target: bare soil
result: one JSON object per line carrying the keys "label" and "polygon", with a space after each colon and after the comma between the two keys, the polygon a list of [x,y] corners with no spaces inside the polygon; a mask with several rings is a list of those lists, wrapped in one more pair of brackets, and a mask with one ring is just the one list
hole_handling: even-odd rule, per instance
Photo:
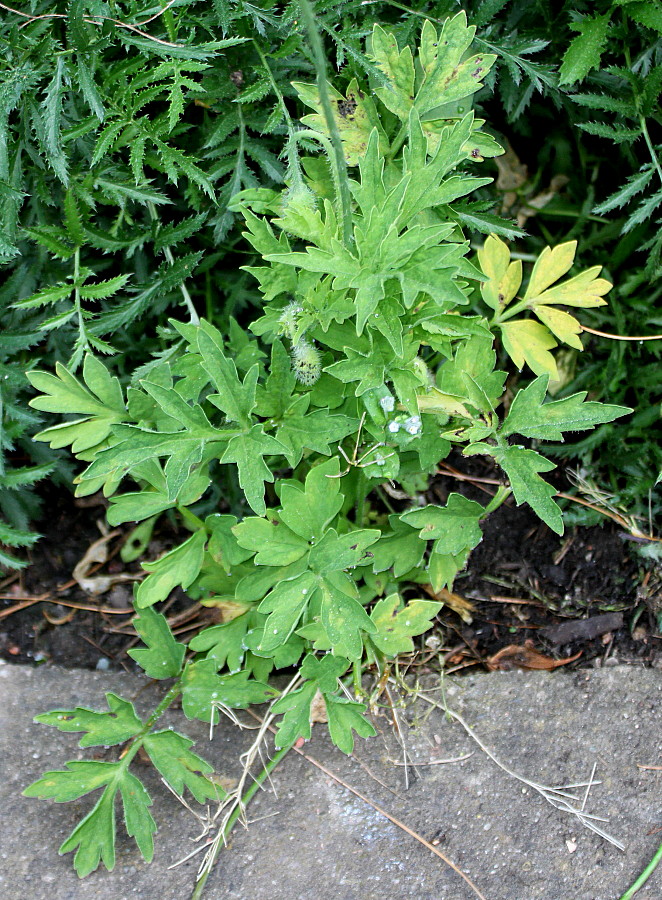
{"label": "bare soil", "polygon": [[[421,637],[412,665],[443,666],[449,671],[512,668],[590,667],[628,663],[640,666],[662,666],[662,637],[659,630],[662,617],[662,577],[651,561],[640,558],[631,535],[607,519],[602,527],[573,527],[561,538],[549,530],[527,507],[517,507],[510,498],[484,525],[484,539],[455,583],[454,592],[471,605],[463,618],[448,604],[440,614],[434,632]],[[87,593],[72,578],[73,571],[92,543],[100,538],[105,506],[99,497],[74,500],[68,493],[50,488],[44,504],[49,513],[40,526],[44,537],[33,549],[31,564],[19,574],[0,581],[0,657],[7,661],[34,664],[48,660],[61,666],[134,671],[135,665],[125,652],[138,641],[131,627],[131,582],[117,584],[99,596]],[[208,623],[213,613],[179,592],[173,592],[165,611],[180,640],[187,640]],[[457,490],[485,504],[490,485],[440,475],[431,482],[427,497],[432,502],[444,503],[449,493]],[[108,542],[109,560],[94,574],[123,575],[140,572],[138,563],[123,564],[118,553],[130,530],[126,527]],[[146,557],[152,560],[178,541],[173,523],[164,515],[159,522]],[[490,470],[473,461],[472,477],[490,476]]]}

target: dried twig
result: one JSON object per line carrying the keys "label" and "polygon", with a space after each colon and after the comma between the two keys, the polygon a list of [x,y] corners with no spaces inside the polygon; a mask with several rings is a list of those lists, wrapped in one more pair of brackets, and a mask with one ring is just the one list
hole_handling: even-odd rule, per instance
{"label": "dried twig", "polygon": [[[98,15],[83,15],[82,19],[87,23],[100,26],[106,20],[120,28],[126,29],[160,45],[172,48],[182,48],[184,45],[171,42],[152,36],[135,25],[108,16]],[[35,21],[54,18],[67,19],[68,15],[61,13],[54,13],[38,15],[28,14],[0,2],[0,8],[26,19],[18,28],[23,28]],[[167,4],[154,15],[138,24],[143,25],[156,19],[174,4],[175,0],[170,0]]]}

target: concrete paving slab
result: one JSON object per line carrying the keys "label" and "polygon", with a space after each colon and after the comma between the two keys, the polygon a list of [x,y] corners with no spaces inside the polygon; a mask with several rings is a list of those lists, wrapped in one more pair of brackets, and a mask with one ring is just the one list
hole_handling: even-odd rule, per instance
{"label": "concrete paving slab", "polygon": [[[650,859],[662,838],[662,771],[649,767],[662,765],[661,672],[619,667],[573,673],[504,673],[445,680],[447,704],[461,713],[488,747],[508,766],[530,779],[549,784],[586,780],[595,761],[602,784],[592,789],[586,809],[609,818],[608,831],[626,844],[623,852],[611,846],[499,769],[458,725],[421,702],[399,717],[410,755],[420,763],[406,786],[401,752],[386,717],[376,719],[382,734],[357,744],[354,757],[340,755],[319,727],[305,750],[341,778],[438,847],[472,878],[487,900],[617,900]],[[111,874],[101,869],[81,882],[72,870],[71,855],[59,858],[55,850],[89,807],[89,800],[58,805],[20,797],[20,790],[45,770],[93,753],[76,749],[76,737],[32,723],[33,716],[50,708],[80,706],[101,707],[105,690],[132,698],[141,712],[152,710],[162,689],[134,676],[44,667],[32,669],[0,664],[0,899],[7,900],[187,900],[195,880],[195,861],[169,871],[168,867],[193,849],[197,823],[144,765],[139,772],[155,801],[152,811],[159,826],[154,863],[146,866],[130,839],[119,838],[117,866]],[[235,831],[206,887],[205,900],[470,900],[477,895],[438,857],[301,757],[291,754],[275,771],[272,791],[261,793],[249,809],[250,828]],[[228,723],[219,726],[210,744],[206,727],[173,710],[165,721],[201,741],[198,750],[226,778],[238,774],[237,758],[251,740]],[[662,869],[637,893],[637,900],[662,899]],[[468,753],[473,754],[461,763],[428,764]]]}

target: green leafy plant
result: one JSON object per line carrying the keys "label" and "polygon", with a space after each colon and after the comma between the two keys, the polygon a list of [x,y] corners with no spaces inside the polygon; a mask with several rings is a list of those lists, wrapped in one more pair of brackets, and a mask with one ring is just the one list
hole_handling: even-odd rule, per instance
{"label": "green leafy plant", "polygon": [[[607,276],[616,284],[608,305],[589,310],[584,324],[604,334],[587,338],[581,358],[573,348],[557,356],[560,378],[554,385],[555,396],[562,397],[584,389],[594,398],[624,403],[637,409],[634,415],[547,448],[551,455],[575,466],[590,500],[608,495],[608,505],[626,515],[638,515],[650,530],[662,504],[662,423],[658,372],[662,341],[651,339],[662,332],[656,309],[660,299],[661,205],[660,91],[662,67],[662,7],[659,2],[527,2],[523,0],[490,3],[467,0],[461,4],[498,57],[498,72],[477,97],[481,113],[513,145],[522,168],[510,210],[524,209],[528,234],[518,242],[518,251],[537,256],[545,246],[578,241],[579,264],[590,265],[596,252],[607,261]],[[603,520],[589,511],[574,509],[568,521],[588,523]],[[556,178],[567,183],[562,190],[549,190]],[[502,190],[509,191],[508,173],[502,174]],[[422,14],[441,15],[439,6]],[[522,63],[535,61],[536,71]]]}
{"label": "green leafy plant", "polygon": [[[122,376],[164,348],[156,329],[183,304],[191,321],[197,321],[196,307],[227,328],[229,315],[260,300],[248,276],[236,278],[237,213],[227,208],[230,197],[241,189],[283,183],[286,166],[280,158],[284,135],[293,135],[291,81],[308,76],[312,66],[297,23],[298,3],[281,4],[278,9],[240,2],[202,3],[186,0],[148,9],[133,0],[54,0],[33,0],[3,7],[0,22],[0,244],[0,508],[0,543],[11,548],[31,545],[37,537],[28,527],[39,507],[29,485],[48,471],[62,482],[69,475],[60,455],[35,452],[30,440],[40,421],[23,409],[31,392],[23,373],[38,362],[51,369],[57,361],[77,370],[86,352],[115,356],[114,370]],[[338,64],[349,58],[358,68],[371,66],[360,47],[366,10],[360,4],[332,1],[318,4],[318,22],[336,44]],[[11,567],[24,563],[3,550],[0,564]],[[224,306],[215,305],[214,288],[224,289]]]}
{"label": "green leafy plant", "polygon": [[[475,31],[460,12],[439,27],[424,22],[415,56],[387,29],[375,24],[366,49],[376,80],[350,83],[343,93],[328,87],[312,12],[301,4],[316,60],[317,83],[295,86],[312,111],[295,137],[323,153],[300,158],[285,189],[250,188],[233,197],[231,208],[245,218],[245,237],[261,261],[246,268],[259,284],[264,304],[247,331],[234,321],[226,334],[207,321],[169,323],[173,351],[160,354],[125,391],[99,360],[85,354],[80,378],[64,365],[28,374],[38,394],[32,407],[70,417],[37,435],[54,447],[68,446],[87,466],[76,478],[78,495],[104,490],[111,525],[147,521],[169,509],[177,512],[191,537],[143,567],[147,575],[135,592],[135,626],[146,646],[130,653],[150,677],[176,679],[154,715],[143,723],[128,702],[108,694],[109,713],[78,709],[47,713],[39,720],[67,731],[85,731],[81,746],[130,742],[118,763],[70,763],[64,771],[49,772],[27,789],[28,795],[67,800],[103,787],[102,798],[61,847],[62,853],[75,848],[79,875],[114,860],[114,799],[121,794],[128,830],[146,857],[151,856],[150,800],[128,766],[141,745],[176,793],[188,788],[197,799],[218,797],[205,764],[191,753],[185,736],[152,731],[161,713],[179,695],[185,717],[216,723],[222,708],[241,708],[278,696],[269,679],[274,672],[295,668],[297,675],[270,710],[279,720],[275,744],[284,753],[296,739],[310,737],[312,700],[322,696],[333,742],[351,753],[355,735],[373,735],[361,676],[368,665],[380,671],[432,625],[442,601],[418,598],[423,584],[435,594],[449,587],[481,539],[481,522],[511,493],[560,534],[564,527],[554,488],[540,476],[555,467],[538,450],[538,444],[615,419],[629,410],[585,400],[585,393],[546,402],[548,379],[557,372],[551,350],[559,340],[577,348],[579,324],[558,306],[594,308],[611,286],[593,268],[560,281],[573,267],[574,243],[542,252],[521,295],[522,269],[499,236],[490,236],[474,260],[462,226],[491,227],[465,198],[490,180],[474,173],[481,161],[502,151],[471,110],[472,98],[488,75],[494,56],[470,50]],[[428,477],[453,447],[494,458],[510,481],[487,507],[454,493],[444,506],[419,504]],[[152,608],[178,586],[223,614],[223,622],[198,633],[186,647],[174,639],[163,616]],[[506,373],[497,368],[496,345],[537,377],[504,408]],[[210,509],[206,497],[220,477],[239,486],[236,503]],[[412,501],[395,510],[381,484],[397,481]]]}

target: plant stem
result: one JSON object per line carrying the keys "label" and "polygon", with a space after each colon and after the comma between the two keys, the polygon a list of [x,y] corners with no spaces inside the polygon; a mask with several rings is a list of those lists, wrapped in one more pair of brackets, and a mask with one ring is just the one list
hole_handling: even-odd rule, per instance
{"label": "plant stem", "polygon": [[360,659],[354,659],[352,665],[352,677],[355,697],[358,699],[362,697],[364,693],[362,686],[362,675],[363,673]]}
{"label": "plant stem", "polygon": [[359,467],[358,472],[356,492],[355,522],[358,528],[362,528],[365,516],[365,504],[367,492],[367,481],[363,472]]}
{"label": "plant stem", "polygon": [[631,900],[648,879],[658,865],[662,860],[662,843],[650,862],[629,889],[618,900]]}
{"label": "plant stem", "polygon": [[[291,749],[291,744],[275,752],[274,756],[264,767],[258,775],[253,778],[253,782],[243,795],[239,804],[229,818],[223,832],[224,838],[228,836],[243,810],[253,797],[262,784],[271,774],[276,767]],[[205,885],[224,842],[219,841],[214,858],[206,868],[197,883],[190,900],[201,900]]]}
{"label": "plant stem", "polygon": [[640,114],[639,121],[642,132],[654,166],[657,172],[661,182],[662,182],[662,168],[648,130],[646,120],[644,116]]}
{"label": "plant stem", "polygon": [[[182,281],[179,286],[186,306],[188,310],[191,324],[195,325],[199,325],[199,318],[194,306],[192,300],[184,282]],[[174,265],[174,258],[171,250],[169,246],[164,246],[164,256],[171,266]],[[152,221],[158,221],[158,215],[153,202],[148,201],[148,208]]]}
{"label": "plant stem", "polygon": [[500,485],[491,501],[487,506],[481,518],[485,518],[503,504],[503,502],[512,494],[512,489],[504,485]]}
{"label": "plant stem", "polygon": [[81,303],[79,280],[80,280],[80,249],[78,246],[74,253],[74,303],[78,320],[79,339],[85,350],[89,350],[89,343],[87,337]]}
{"label": "plant stem", "polygon": [[288,139],[286,147],[288,162],[288,167],[294,182],[297,187],[304,186],[303,175],[294,140],[295,130],[294,124],[285,103],[284,97],[276,80],[266,57],[262,49],[254,39],[252,42],[258,54],[266,72],[274,93],[277,99],[284,116],[288,133]]}
{"label": "plant stem", "polygon": [[313,54],[321,106],[329,133],[334,153],[334,161],[337,172],[340,214],[342,223],[343,243],[348,249],[352,244],[351,197],[347,170],[340,133],[334,115],[326,75],[326,61],[320,36],[312,8],[308,0],[298,0]]}
{"label": "plant stem", "polygon": [[407,134],[407,129],[406,125],[403,125],[394,139],[387,156],[388,161],[391,162],[405,141]]}
{"label": "plant stem", "polygon": [[179,678],[166,693],[158,705],[149,717],[141,730],[132,740],[128,749],[121,759],[122,763],[127,767],[142,745],[144,737],[149,733],[153,726],[166,710],[175,700],[181,692],[181,682]]}

